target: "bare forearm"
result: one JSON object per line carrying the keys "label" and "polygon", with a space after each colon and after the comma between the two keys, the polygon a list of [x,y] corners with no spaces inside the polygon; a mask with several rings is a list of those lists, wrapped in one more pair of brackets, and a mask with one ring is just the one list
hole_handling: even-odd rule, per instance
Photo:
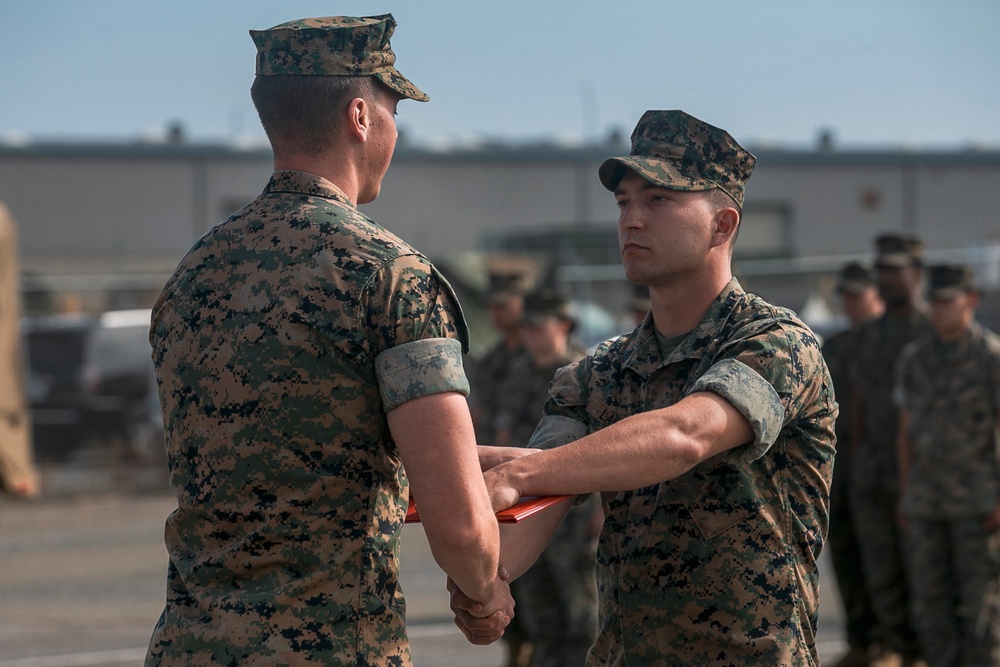
{"label": "bare forearm", "polygon": [[[496,503],[496,490],[507,484],[522,495],[579,494],[597,491],[615,491],[635,489],[678,477],[709,456],[752,440],[753,432],[746,420],[732,406],[714,394],[705,393],[691,396],[675,406],[632,416],[574,442],[522,459],[510,462],[485,473]],[[504,480],[496,481],[494,476],[503,476]]]}
{"label": "bare forearm", "polygon": [[473,598],[485,602],[479,595],[493,595],[499,559],[499,531],[482,474],[470,418],[464,397],[457,393],[431,395],[405,403],[388,414],[389,426],[409,476],[411,492],[420,510],[422,523],[434,558],[446,573]]}
{"label": "bare forearm", "polygon": [[491,510],[488,517],[470,518],[460,524],[456,521],[457,517],[446,517],[444,522],[431,520],[430,524],[421,509],[424,529],[435,560],[444,572],[470,597],[486,604],[494,594],[500,559],[500,534]]}
{"label": "bare forearm", "polygon": [[520,523],[502,525],[500,529],[501,539],[501,564],[507,571],[511,580],[521,576],[534,562],[545,548],[559,525],[573,506],[574,497],[571,497]]}

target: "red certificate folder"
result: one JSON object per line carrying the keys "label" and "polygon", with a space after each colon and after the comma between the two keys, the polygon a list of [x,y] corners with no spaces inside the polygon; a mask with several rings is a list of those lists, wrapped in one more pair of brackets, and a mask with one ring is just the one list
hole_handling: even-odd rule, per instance
{"label": "red certificate folder", "polygon": [[[530,496],[522,497],[516,504],[511,507],[496,513],[497,521],[501,523],[517,523],[529,517],[554,505],[562,500],[571,497],[567,495],[557,495],[553,496]],[[405,520],[406,523],[420,523],[420,518],[417,509],[411,496]]]}

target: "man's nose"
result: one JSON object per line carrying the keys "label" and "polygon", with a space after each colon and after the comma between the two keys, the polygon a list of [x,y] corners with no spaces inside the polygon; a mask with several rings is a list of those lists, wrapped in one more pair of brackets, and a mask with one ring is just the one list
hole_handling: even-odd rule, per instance
{"label": "man's nose", "polygon": [[637,209],[631,205],[627,205],[621,209],[619,220],[619,227],[623,229],[636,229],[641,228],[644,224],[643,217]]}

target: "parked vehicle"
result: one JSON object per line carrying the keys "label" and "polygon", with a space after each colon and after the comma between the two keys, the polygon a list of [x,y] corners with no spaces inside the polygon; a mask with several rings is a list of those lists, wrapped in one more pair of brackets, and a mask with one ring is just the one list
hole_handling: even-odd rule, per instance
{"label": "parked vehicle", "polygon": [[155,399],[155,385],[148,336],[150,313],[149,309],[108,311],[97,317],[60,315],[24,319],[22,325],[26,353],[26,385],[32,416],[36,458],[41,462],[60,462],[87,448],[116,448],[128,456],[146,458],[159,455],[162,450],[162,428]]}

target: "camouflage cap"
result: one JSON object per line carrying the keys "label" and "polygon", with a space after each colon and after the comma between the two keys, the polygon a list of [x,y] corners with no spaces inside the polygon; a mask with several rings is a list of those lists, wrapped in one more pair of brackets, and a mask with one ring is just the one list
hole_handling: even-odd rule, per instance
{"label": "camouflage cap", "polygon": [[564,296],[556,291],[548,288],[543,288],[525,296],[522,324],[529,325],[538,324],[549,318],[566,320],[572,322],[573,320],[571,313],[569,300]]}
{"label": "camouflage cap", "polygon": [[897,268],[922,264],[924,246],[922,241],[917,237],[897,234],[885,234],[876,238],[876,267]]}
{"label": "camouflage cap", "polygon": [[390,46],[390,38],[397,24],[390,13],[371,17],[353,17],[339,16],[301,19],[284,23],[265,30],[249,30],[257,49],[256,74],[262,76],[289,75],[328,76],[373,76],[404,97],[420,101],[428,101],[429,97],[402,75],[394,66],[396,58]]}
{"label": "camouflage cap", "polygon": [[505,272],[501,273],[491,273],[489,276],[489,284],[488,291],[491,298],[505,297],[510,296],[522,296],[528,291],[527,282],[527,278],[524,274],[517,272]]}
{"label": "camouflage cap", "polygon": [[940,265],[929,268],[928,287],[928,295],[931,300],[949,300],[960,294],[976,291],[973,273],[969,267],[964,265]]}
{"label": "camouflage cap", "polygon": [[610,158],[601,165],[599,173],[602,184],[609,190],[615,190],[626,170],[632,170],[649,181],[665,188],[688,191],[705,191],[718,188],[727,193],[738,205],[743,206],[745,185],[755,166],[756,158],[737,143],[729,133],[678,110],[661,111],[649,110],[641,117],[631,136],[631,150],[629,156]]}
{"label": "camouflage cap", "polygon": [[843,266],[839,274],[837,284],[837,291],[840,293],[850,293],[857,294],[862,292],[866,289],[875,285],[875,279],[869,267],[860,262],[850,262]]}

